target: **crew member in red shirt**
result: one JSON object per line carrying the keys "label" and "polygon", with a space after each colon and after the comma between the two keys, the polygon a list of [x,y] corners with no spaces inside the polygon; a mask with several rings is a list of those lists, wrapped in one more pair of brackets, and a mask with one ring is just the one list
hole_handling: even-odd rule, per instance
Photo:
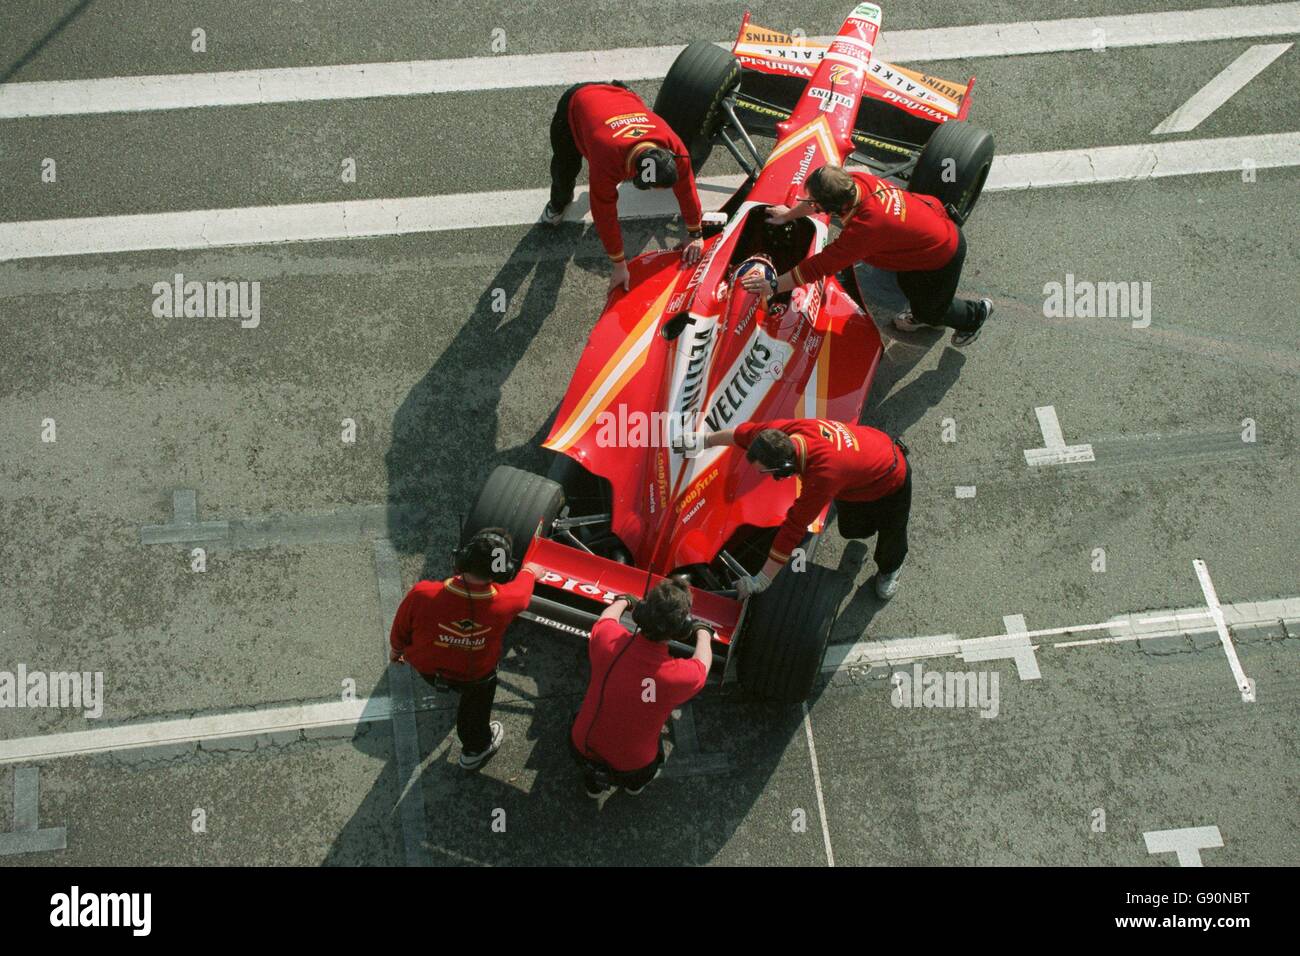
{"label": "crew member in red shirt", "polygon": [[688,434],[679,439],[690,455],[708,446],[735,445],[746,450],[746,459],[778,481],[797,474],[800,484],[798,496],[789,509],[760,572],[740,580],[737,586],[742,598],[766,589],[803,539],[808,528],[826,505],[835,500],[839,531],[844,538],[867,538],[877,533],[875,590],[882,601],[893,597],[908,549],[907,529],[911,500],[911,474],[904,444],[871,427],[822,419],[796,419],[742,424],[736,428],[702,435]]}
{"label": "crew member in red shirt", "polygon": [[[843,227],[838,238],[817,254],[806,259],[779,278],[774,292],[784,292],[862,262],[897,274],[898,286],[908,300],[911,308],[893,322],[902,331],[916,331],[925,327],[946,326],[954,330],[950,343],[960,348],[973,342],[994,310],[990,299],[975,301],[955,298],[966,253],[965,236],[936,197],[909,192],[867,173],[827,164],[807,178],[807,197],[792,208],[776,205],[769,208],[768,221],[775,224],[785,223],[820,209],[840,217]],[[765,292],[765,282],[755,269],[741,279],[747,290]]]}
{"label": "crew member in red shirt", "polygon": [[390,636],[391,661],[409,663],[432,687],[441,682],[460,692],[456,731],[463,747],[458,764],[467,771],[478,770],[499,748],[505,735],[500,722],[489,720],[497,686],[497,668],[507,627],[530,602],[537,570],[529,565],[515,574],[510,536],[502,529],[481,530],[455,553],[455,575],[443,581],[418,581],[397,609]]}
{"label": "crew member in red shirt", "polygon": [[[571,748],[583,769],[587,795],[597,799],[611,786],[621,786],[628,794],[639,794],[658,773],[665,757],[660,736],[671,712],[695,696],[704,686],[712,661],[712,629],[691,618],[690,587],[676,577],[662,580],[640,603],[625,595],[609,605],[592,628],[589,644],[591,679],[570,735]],[[667,641],[687,639],[694,636],[695,654],[689,659],[672,658]],[[636,632],[630,632],[620,623],[620,616],[631,603]]]}
{"label": "crew member in red shirt", "polygon": [[676,133],[622,82],[586,83],[569,88],[561,97],[551,124],[551,195],[542,218],[553,226],[561,222],[565,208],[574,200],[574,187],[584,156],[588,161],[590,206],[595,228],[613,265],[610,287],[628,289],[629,275],[617,214],[617,185],[630,179],[638,189],[673,189],[689,236],[682,248],[684,265],[697,263],[702,251],[702,211],[688,150]]}

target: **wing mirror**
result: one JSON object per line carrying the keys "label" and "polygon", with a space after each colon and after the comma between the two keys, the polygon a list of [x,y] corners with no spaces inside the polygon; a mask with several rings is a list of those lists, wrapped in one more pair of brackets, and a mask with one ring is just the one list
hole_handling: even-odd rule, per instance
{"label": "wing mirror", "polygon": [[665,322],[660,331],[663,338],[668,341],[674,341],[685,330],[686,326],[694,324],[694,319],[686,312],[682,312]]}

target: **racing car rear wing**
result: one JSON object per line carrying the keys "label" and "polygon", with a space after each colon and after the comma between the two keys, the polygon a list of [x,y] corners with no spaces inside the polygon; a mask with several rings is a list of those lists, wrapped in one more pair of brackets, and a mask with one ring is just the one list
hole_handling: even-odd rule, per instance
{"label": "racing car rear wing", "polygon": [[[887,63],[873,57],[866,68],[867,76],[852,138],[856,148],[854,157],[872,167],[899,166],[914,160],[938,126],[950,120],[964,120],[969,112],[974,75],[962,84]],[[746,12],[732,52],[742,66],[742,81],[735,99],[736,108],[748,114],[752,130],[774,136],[777,123],[787,120],[803,91],[830,47],[824,43],[752,24]]]}

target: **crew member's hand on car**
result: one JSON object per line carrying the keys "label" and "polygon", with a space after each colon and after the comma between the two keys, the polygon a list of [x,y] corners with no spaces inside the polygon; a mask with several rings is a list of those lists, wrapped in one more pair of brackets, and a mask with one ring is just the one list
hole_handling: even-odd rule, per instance
{"label": "crew member's hand on car", "polygon": [[767,212],[767,223],[774,225],[781,225],[789,222],[795,217],[791,214],[795,211],[790,207],[780,204],[775,204],[768,207]]}
{"label": "crew member's hand on car", "polygon": [[671,449],[686,458],[695,458],[707,447],[707,436],[703,433],[691,431],[681,431],[671,436],[670,441]]}
{"label": "crew member's hand on car", "polygon": [[626,261],[621,261],[613,264],[609,287],[611,292],[617,288],[621,287],[624,291],[628,291],[630,286],[630,273]]}
{"label": "crew member's hand on car", "polygon": [[765,573],[760,573],[740,578],[737,582],[738,596],[742,601],[767,589],[772,582]]}
{"label": "crew member's hand on car", "polygon": [[692,234],[687,240],[677,247],[682,253],[682,264],[685,266],[695,265],[701,258],[703,250],[703,240],[702,236]]}

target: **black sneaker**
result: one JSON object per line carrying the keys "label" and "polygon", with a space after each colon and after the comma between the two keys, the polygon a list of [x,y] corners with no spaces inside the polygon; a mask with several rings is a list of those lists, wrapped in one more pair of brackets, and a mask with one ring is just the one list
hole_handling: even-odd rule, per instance
{"label": "black sneaker", "polygon": [[983,326],[992,315],[994,310],[992,300],[985,298],[980,301],[982,313],[977,324],[974,329],[967,331],[954,331],[950,343],[955,347],[963,347],[969,345],[979,337]]}
{"label": "black sneaker", "polygon": [[585,794],[592,799],[598,799],[606,793],[606,789],[593,781],[587,780],[584,784]]}
{"label": "black sneaker", "polygon": [[653,776],[647,781],[640,786],[635,788],[630,788],[624,787],[624,792],[630,795],[638,795],[643,792],[648,783],[658,778],[662,770],[662,763],[656,770]]}
{"label": "black sneaker", "polygon": [[557,210],[550,201],[548,201],[541,217],[541,221],[552,226],[557,226],[562,221],[564,213],[564,207]]}
{"label": "black sneaker", "polygon": [[459,766],[466,771],[475,771],[479,769],[500,749],[504,736],[503,725],[497,721],[491,721],[490,728],[492,735],[490,745],[486,750],[476,753],[462,752],[459,761]]}

